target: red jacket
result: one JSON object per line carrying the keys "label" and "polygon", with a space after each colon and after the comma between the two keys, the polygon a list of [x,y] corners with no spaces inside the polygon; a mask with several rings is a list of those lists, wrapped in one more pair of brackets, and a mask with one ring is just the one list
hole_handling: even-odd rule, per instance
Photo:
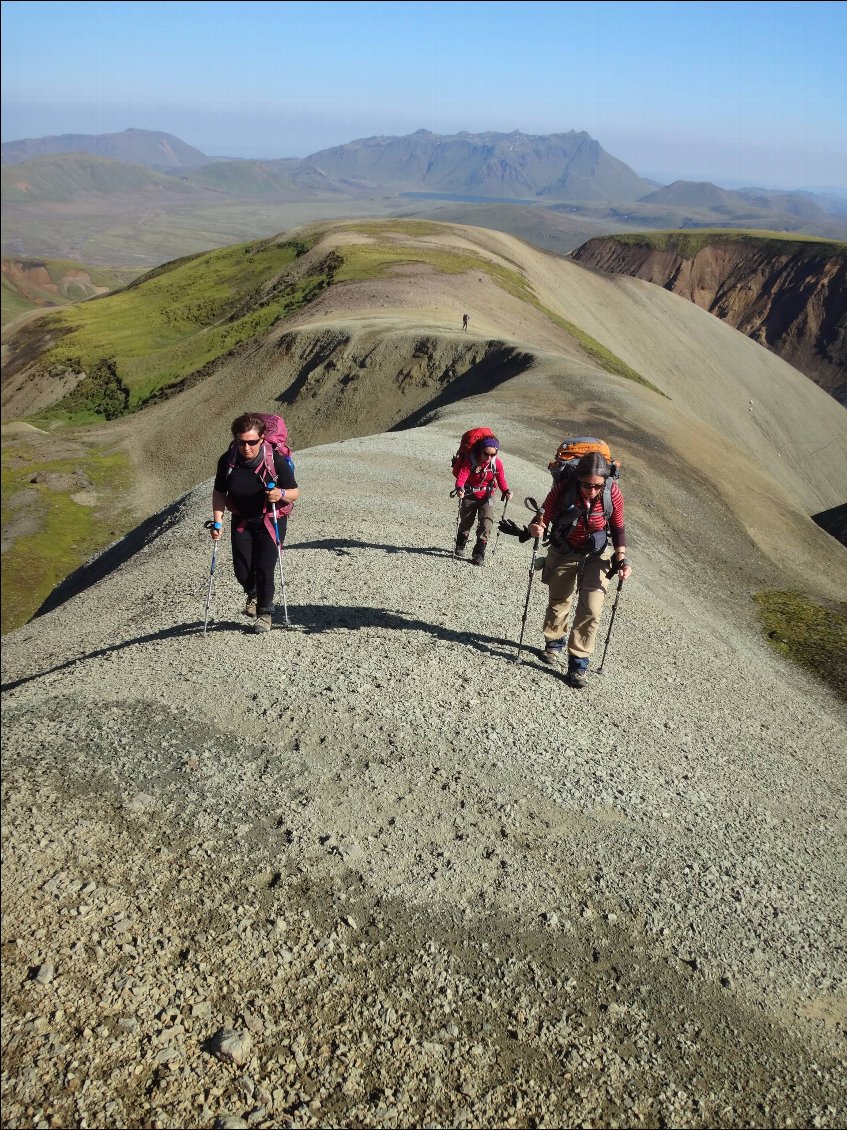
{"label": "red jacket", "polygon": [[466,455],[463,460],[459,471],[456,477],[456,488],[470,491],[476,498],[481,499],[488,497],[492,494],[496,486],[504,493],[510,490],[506,481],[501,460],[496,456],[475,466],[471,455]]}

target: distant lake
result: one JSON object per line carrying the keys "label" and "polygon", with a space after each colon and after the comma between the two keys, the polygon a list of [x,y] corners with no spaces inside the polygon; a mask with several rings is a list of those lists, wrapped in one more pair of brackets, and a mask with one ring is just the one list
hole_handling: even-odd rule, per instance
{"label": "distant lake", "polygon": [[478,203],[492,203],[526,205],[540,204],[539,199],[521,199],[485,196],[465,195],[449,193],[419,192],[402,192],[398,195],[405,198],[439,200]]}

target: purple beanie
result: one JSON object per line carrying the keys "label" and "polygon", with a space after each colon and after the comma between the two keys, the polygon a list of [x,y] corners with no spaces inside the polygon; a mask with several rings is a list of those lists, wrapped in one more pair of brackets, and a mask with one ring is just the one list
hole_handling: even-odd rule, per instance
{"label": "purple beanie", "polygon": [[480,451],[487,447],[492,447],[499,450],[500,444],[498,439],[492,435],[487,437],[484,437],[477,442],[476,446]]}

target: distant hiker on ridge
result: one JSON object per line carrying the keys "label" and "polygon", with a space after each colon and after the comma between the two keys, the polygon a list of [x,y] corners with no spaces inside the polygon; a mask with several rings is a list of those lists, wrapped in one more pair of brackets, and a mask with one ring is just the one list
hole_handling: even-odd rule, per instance
{"label": "distant hiker on ridge", "polygon": [[469,320],[469,315],[465,312],[462,317],[462,328],[464,332],[467,332]]}
{"label": "distant hiker on ridge", "polygon": [[[556,665],[566,644],[568,664],[567,681],[574,688],[587,686],[587,671],[594,649],[605,597],[611,577],[617,572],[622,583],[632,574],[632,567],[627,558],[623,495],[616,480],[609,482],[613,468],[601,453],[591,452],[580,459],[574,468],[566,467],[544,501],[541,518],[529,525],[528,532],[534,537],[541,536],[549,525],[550,541],[541,579],[549,588],[549,601],[543,627],[546,645],[541,658],[551,665]],[[566,642],[564,636],[575,591],[578,598],[572,629]]]}
{"label": "distant hiker on ridge", "polygon": [[[279,417],[248,413],[234,420],[231,427],[234,442],[218,461],[212,497],[213,517],[211,536],[213,541],[220,540],[225,509],[232,511],[231,541],[234,572],[246,595],[245,615],[255,618],[254,632],[260,633],[271,631],[274,600],[274,575],[278,560],[278,549],[272,511],[276,511],[280,546],[284,539],[288,514],[299,494],[291,460],[283,452],[288,452],[285,425]],[[274,440],[270,440],[269,421],[275,425]]]}
{"label": "distant hiker on ridge", "polygon": [[484,562],[486,549],[495,514],[490,499],[496,487],[501,491],[501,499],[505,502],[513,496],[507,484],[502,463],[498,456],[500,445],[496,437],[490,434],[476,441],[468,451],[457,453],[458,462],[455,493],[460,499],[455,555],[463,556],[475,519],[477,523],[477,538],[472,557],[472,564],[481,566]]}

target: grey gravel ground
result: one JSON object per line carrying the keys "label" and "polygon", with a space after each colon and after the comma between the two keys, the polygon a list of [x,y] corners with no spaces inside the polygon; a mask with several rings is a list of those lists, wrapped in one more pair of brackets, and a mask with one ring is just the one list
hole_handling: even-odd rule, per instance
{"label": "grey gravel ground", "polygon": [[[636,555],[636,573],[623,591],[605,674],[577,693],[536,659],[546,589],[534,582],[524,665],[513,662],[528,577],[529,548],[503,536],[484,570],[450,557],[455,518],[447,463],[463,421],[447,416],[430,427],[312,449],[297,456],[303,499],[292,520],[285,562],[291,628],[249,635],[226,549],[220,553],[211,632],[201,635],[209,563],[208,482],[164,514],[146,544],[101,581],[4,640],[3,1125],[18,1126],[841,1126],[845,1121],[844,703],[766,648],[724,576],[689,577],[685,558],[655,539]],[[546,493],[542,454],[506,457],[515,496]],[[516,451],[532,447],[516,424]]]}

